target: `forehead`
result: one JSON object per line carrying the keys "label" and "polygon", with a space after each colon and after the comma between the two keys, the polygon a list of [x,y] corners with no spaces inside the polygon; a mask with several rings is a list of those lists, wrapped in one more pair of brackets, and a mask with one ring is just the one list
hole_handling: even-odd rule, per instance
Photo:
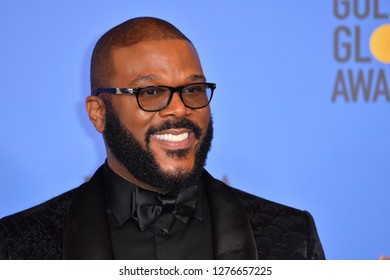
{"label": "forehead", "polygon": [[171,39],[170,40],[146,41],[138,43],[129,47],[116,48],[112,52],[112,59],[114,71],[114,79],[117,82],[124,79],[130,82],[136,80],[140,77],[147,76],[157,76],[163,79],[181,79],[187,76],[203,76],[203,72],[198,55],[194,47],[187,40]]}

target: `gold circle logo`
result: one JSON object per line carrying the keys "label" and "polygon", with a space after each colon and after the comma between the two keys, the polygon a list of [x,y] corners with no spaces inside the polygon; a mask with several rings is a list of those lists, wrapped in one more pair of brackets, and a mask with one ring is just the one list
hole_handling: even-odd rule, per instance
{"label": "gold circle logo", "polygon": [[383,63],[389,63],[390,65],[390,24],[384,24],[375,29],[375,30],[372,34],[370,40],[370,49],[373,56],[379,61]]}

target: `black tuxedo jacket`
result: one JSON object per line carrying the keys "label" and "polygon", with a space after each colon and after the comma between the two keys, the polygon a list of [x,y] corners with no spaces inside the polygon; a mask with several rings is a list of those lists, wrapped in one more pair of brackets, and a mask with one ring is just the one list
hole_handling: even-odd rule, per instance
{"label": "black tuxedo jacket", "polygon": [[[100,167],[89,182],[35,207],[4,218],[0,220],[0,259],[112,259],[112,250],[105,210],[105,205],[103,191],[103,168]],[[295,209],[260,198],[230,187],[211,177],[205,170],[202,176],[208,191],[213,222],[214,250],[215,259],[324,259],[324,254],[313,219],[308,212]]]}

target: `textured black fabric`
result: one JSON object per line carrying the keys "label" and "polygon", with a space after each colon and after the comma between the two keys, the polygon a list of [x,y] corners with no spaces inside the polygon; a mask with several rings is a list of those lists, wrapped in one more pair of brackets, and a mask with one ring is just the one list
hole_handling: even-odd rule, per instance
{"label": "textured black fabric", "polygon": [[[263,199],[229,187],[221,182],[210,177],[207,182],[207,187],[220,188],[227,194],[233,192],[242,206],[250,223],[253,232],[253,236],[257,246],[258,259],[325,259],[324,253],[311,215],[307,212],[295,209]],[[4,218],[0,220],[0,259],[63,259],[63,246],[64,224],[71,200],[81,192],[90,193],[91,189],[87,183],[80,187],[63,194],[44,203],[29,209]],[[240,254],[235,255],[233,249],[217,257],[223,259],[229,259],[240,258]],[[219,238],[218,234],[230,235],[230,232],[223,232],[223,226],[219,229],[219,221],[214,221],[217,234],[215,238]],[[226,215],[224,223],[229,224],[229,215]],[[229,236],[222,237],[229,242]],[[100,181],[98,177],[91,181]],[[221,247],[230,247],[225,243]],[[224,213],[220,213],[216,216],[221,217]],[[218,205],[224,202],[219,200]],[[230,242],[235,243],[234,238]],[[215,219],[216,211],[213,215]]]}
{"label": "textured black fabric", "polygon": [[29,209],[7,217],[0,220],[0,259],[19,259],[23,260],[32,259],[62,259],[62,251],[64,224],[65,214],[75,190],[73,190],[44,203]]}
{"label": "textured black fabric", "polygon": [[325,259],[324,252],[318,236],[315,224],[313,219],[309,212],[299,210],[251,195],[236,189],[232,189],[240,201],[245,210],[253,231],[258,251],[258,259],[282,259],[286,260],[293,259]]}

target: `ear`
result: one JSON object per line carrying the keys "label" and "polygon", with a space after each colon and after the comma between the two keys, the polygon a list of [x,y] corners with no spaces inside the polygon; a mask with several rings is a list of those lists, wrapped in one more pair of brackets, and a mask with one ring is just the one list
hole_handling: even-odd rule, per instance
{"label": "ear", "polygon": [[104,103],[102,99],[96,96],[88,96],[86,99],[86,110],[89,116],[89,118],[95,127],[96,130],[101,133],[103,132],[105,124],[105,107]]}

